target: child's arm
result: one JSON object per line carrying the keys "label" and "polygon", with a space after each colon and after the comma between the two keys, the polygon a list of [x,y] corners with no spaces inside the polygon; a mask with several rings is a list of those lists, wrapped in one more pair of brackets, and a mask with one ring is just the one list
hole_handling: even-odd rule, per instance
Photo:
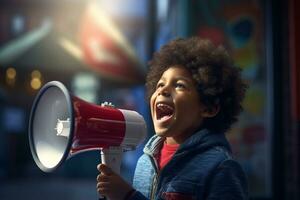
{"label": "child's arm", "polygon": [[244,172],[241,167],[236,161],[232,160],[225,160],[224,162],[220,164],[215,173],[210,181],[209,186],[209,190],[207,194],[207,200],[217,199],[221,200],[225,200],[229,199],[234,200],[244,200],[248,199],[248,187],[246,177]]}
{"label": "child's arm", "polygon": [[147,198],[143,196],[140,192],[137,191],[120,176],[112,171],[109,167],[104,164],[100,164],[96,168],[102,173],[97,176],[97,189],[98,193],[106,197],[110,200],[148,200]]}

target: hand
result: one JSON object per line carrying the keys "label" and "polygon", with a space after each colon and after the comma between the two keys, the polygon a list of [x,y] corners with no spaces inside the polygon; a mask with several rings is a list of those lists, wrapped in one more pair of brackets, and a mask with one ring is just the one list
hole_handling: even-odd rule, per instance
{"label": "hand", "polygon": [[114,172],[113,172],[111,168],[104,164],[98,164],[97,169],[101,172],[97,177],[97,189],[98,193],[106,197],[110,200],[120,200],[124,199],[127,194],[131,191],[133,190],[132,186],[127,183],[123,178]]}

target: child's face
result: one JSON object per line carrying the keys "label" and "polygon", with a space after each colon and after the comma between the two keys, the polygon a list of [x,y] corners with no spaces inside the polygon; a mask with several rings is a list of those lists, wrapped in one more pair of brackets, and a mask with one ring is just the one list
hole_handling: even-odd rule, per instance
{"label": "child's face", "polygon": [[170,68],[164,72],[157,84],[156,91],[152,95],[150,101],[151,113],[156,134],[165,137],[172,137],[177,143],[181,143],[196,131],[201,124],[203,119],[204,107],[201,105],[195,82],[188,70],[182,67],[175,66]]}

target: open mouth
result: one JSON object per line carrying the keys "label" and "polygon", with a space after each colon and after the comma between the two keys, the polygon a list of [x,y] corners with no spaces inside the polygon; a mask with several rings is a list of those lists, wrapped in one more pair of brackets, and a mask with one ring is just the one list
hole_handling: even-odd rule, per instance
{"label": "open mouth", "polygon": [[157,103],[156,106],[156,116],[157,120],[162,121],[166,121],[172,117],[174,113],[174,107],[171,106],[164,103]]}

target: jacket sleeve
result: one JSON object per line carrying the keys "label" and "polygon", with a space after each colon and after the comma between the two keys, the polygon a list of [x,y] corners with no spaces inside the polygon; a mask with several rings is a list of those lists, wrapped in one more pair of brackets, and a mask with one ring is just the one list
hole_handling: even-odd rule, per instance
{"label": "jacket sleeve", "polygon": [[207,200],[225,200],[229,199],[234,200],[244,200],[248,199],[248,188],[246,175],[241,167],[236,161],[230,159],[222,162],[217,168],[212,175],[209,181],[209,184],[207,192]]}

